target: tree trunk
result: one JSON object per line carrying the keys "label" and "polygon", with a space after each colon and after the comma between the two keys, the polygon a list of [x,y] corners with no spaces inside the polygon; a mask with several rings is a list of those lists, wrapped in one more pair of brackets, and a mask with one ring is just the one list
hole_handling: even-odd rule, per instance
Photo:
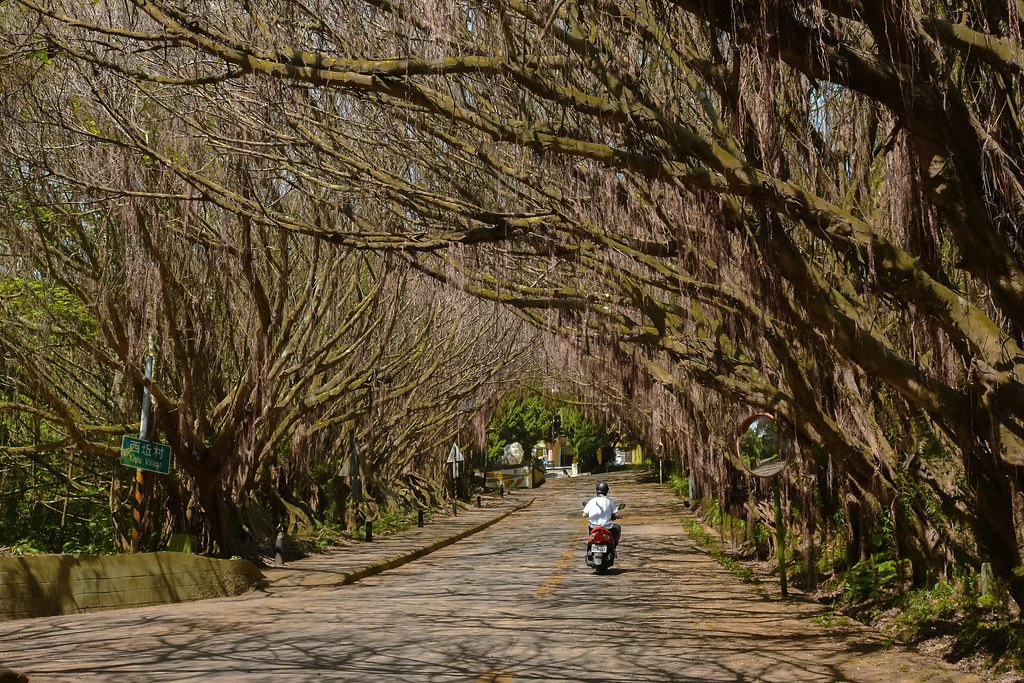
{"label": "tree trunk", "polygon": [[1007,473],[998,455],[983,446],[975,446],[973,451],[964,447],[964,465],[968,491],[973,492],[976,512],[972,519],[982,561],[991,562],[994,576],[1006,585],[1012,597],[1019,607],[1024,607],[1024,578],[1017,571],[1021,564],[1022,553],[1015,525],[1015,501],[1019,496],[1019,488],[1016,481],[1019,475],[1016,471]]}
{"label": "tree trunk", "polygon": [[226,558],[233,556],[237,547],[237,539],[233,529],[238,528],[238,515],[234,505],[227,497],[219,480],[211,476],[205,476],[196,479],[198,500],[207,517],[208,530],[213,547],[206,549],[209,554]]}

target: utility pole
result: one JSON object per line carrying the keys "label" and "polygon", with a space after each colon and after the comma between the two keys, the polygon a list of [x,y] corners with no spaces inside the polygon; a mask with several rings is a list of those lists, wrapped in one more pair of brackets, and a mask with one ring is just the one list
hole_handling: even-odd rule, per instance
{"label": "utility pole", "polygon": [[[133,490],[133,512],[131,550],[134,553],[138,552],[141,544],[144,481],[144,470],[136,468]],[[140,421],[139,440],[146,440],[148,435],[152,398],[147,382],[144,388]],[[144,373],[147,380],[152,380],[153,374],[155,357],[151,348],[146,357]]]}
{"label": "utility pole", "polygon": [[779,478],[777,475],[773,480],[773,494],[775,509],[775,518],[779,573],[781,594],[784,598],[788,596],[788,590],[786,570],[786,532],[783,520],[783,514]]}

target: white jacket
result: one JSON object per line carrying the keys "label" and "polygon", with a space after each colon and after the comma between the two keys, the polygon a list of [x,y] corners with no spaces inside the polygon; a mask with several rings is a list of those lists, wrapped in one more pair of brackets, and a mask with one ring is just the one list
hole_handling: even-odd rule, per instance
{"label": "white jacket", "polygon": [[599,495],[591,499],[584,508],[584,515],[588,517],[590,525],[597,526],[607,526],[612,523],[613,515],[617,510],[617,505],[613,499],[607,496]]}

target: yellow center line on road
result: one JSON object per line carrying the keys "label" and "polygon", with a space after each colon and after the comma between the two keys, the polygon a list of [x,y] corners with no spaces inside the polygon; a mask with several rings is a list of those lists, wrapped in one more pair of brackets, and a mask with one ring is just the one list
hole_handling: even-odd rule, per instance
{"label": "yellow center line on road", "polygon": [[[552,595],[564,579],[566,572],[576,560],[576,549],[580,542],[586,540],[588,525],[587,520],[583,518],[573,536],[568,548],[563,551],[555,566],[555,571],[548,575],[543,583],[535,593],[535,597],[541,598]],[[513,674],[507,671],[488,671],[478,676],[477,683],[513,683]]]}
{"label": "yellow center line on road", "polygon": [[576,533],[573,537],[569,547],[562,554],[556,565],[555,571],[549,575],[535,593],[535,597],[540,598],[546,597],[552,594],[563,581],[566,572],[576,559],[576,546],[586,537],[587,525],[586,520],[582,520]]}

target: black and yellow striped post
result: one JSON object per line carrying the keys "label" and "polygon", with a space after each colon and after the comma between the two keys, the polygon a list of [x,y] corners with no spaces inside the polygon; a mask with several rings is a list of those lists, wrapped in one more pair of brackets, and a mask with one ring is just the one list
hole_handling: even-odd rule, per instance
{"label": "black and yellow striped post", "polygon": [[142,527],[143,491],[144,481],[144,471],[137,468],[135,476],[132,505],[133,512],[131,536],[132,552],[138,552],[140,547]]}

